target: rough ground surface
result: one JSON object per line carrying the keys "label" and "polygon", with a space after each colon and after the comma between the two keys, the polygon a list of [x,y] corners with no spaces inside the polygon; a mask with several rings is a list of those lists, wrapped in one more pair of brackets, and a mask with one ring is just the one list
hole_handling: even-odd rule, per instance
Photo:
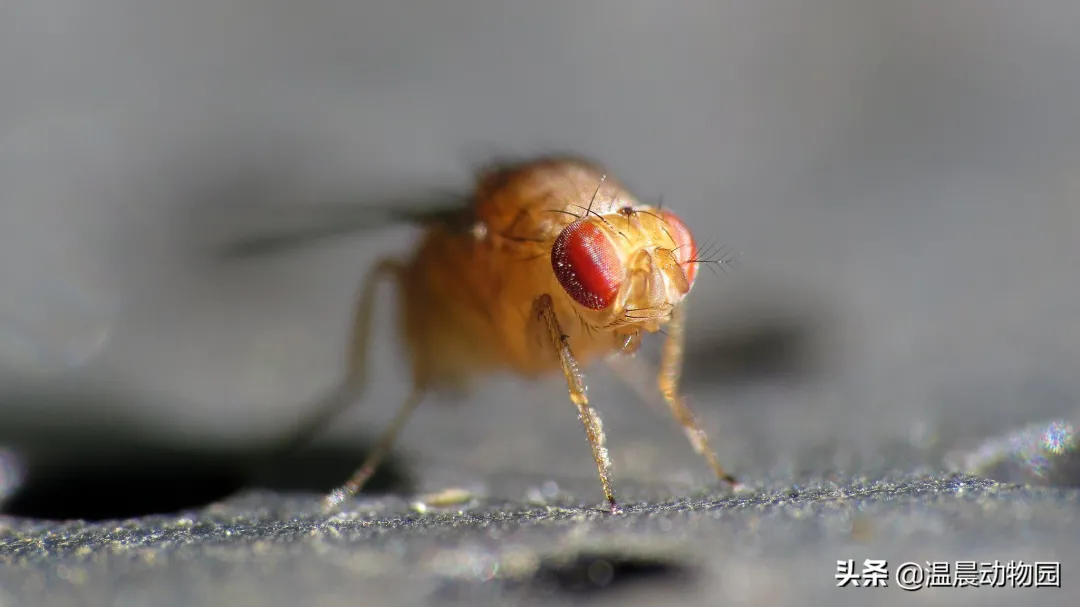
{"label": "rough ground surface", "polygon": [[[777,479],[751,485],[736,496],[693,490],[676,499],[624,485],[625,514],[614,516],[582,506],[551,483],[526,489],[523,501],[476,498],[449,507],[386,497],[356,501],[335,517],[322,516],[314,497],[251,492],[198,512],[97,523],[47,523],[7,518],[0,533],[0,605],[283,605],[521,604],[559,602],[622,605],[707,605],[886,604],[1075,604],[1077,575],[1080,571],[1080,492],[1071,489],[1023,486],[964,475],[912,476],[892,473],[871,477],[830,476],[826,479]],[[1061,562],[1061,588],[932,588],[906,592],[890,577],[888,588],[837,588],[837,560],[854,559],[858,571],[864,559],[886,559],[891,569],[906,561]]]}

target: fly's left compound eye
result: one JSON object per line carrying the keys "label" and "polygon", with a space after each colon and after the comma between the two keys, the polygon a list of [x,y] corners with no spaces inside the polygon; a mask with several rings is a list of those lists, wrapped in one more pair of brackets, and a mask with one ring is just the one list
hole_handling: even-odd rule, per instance
{"label": "fly's left compound eye", "polygon": [[686,276],[688,285],[692,286],[697,274],[697,263],[693,262],[696,252],[696,244],[690,230],[682,220],[672,212],[665,210],[660,212],[667,226],[667,231],[675,242],[676,248],[674,252],[675,257]]}
{"label": "fly's left compound eye", "polygon": [[567,226],[556,239],[551,254],[552,268],[561,286],[577,303],[590,310],[603,310],[614,302],[625,276],[623,264],[614,246],[603,230],[591,223],[579,220]]}

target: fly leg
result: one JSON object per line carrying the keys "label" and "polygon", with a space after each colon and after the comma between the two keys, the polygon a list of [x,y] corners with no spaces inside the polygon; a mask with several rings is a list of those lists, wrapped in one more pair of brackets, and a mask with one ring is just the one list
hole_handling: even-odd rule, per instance
{"label": "fly leg", "polygon": [[324,499],[324,510],[328,512],[336,508],[340,503],[359,492],[365,483],[369,480],[393,445],[412,413],[423,400],[424,393],[423,389],[415,388],[399,409],[392,422],[383,433],[374,449],[349,480],[345,484],[329,493]]}
{"label": "fly leg", "polygon": [[[322,402],[294,436],[293,445],[305,442],[356,401],[362,392],[367,380],[367,359],[371,324],[374,308],[376,289],[381,279],[387,276],[393,277],[400,287],[405,265],[399,260],[387,258],[380,261],[374,266],[365,279],[355,313],[352,333],[347,356],[346,375],[341,387]],[[415,386],[366,459],[347,482],[327,495],[324,500],[325,510],[330,511],[346,499],[358,493],[374,473],[391,448],[416,407],[422,402],[426,390]]]}
{"label": "fly leg", "polygon": [[534,301],[534,310],[538,319],[544,322],[552,344],[558,353],[568,386],[570,399],[578,409],[578,416],[583,425],[591,448],[605,496],[612,513],[617,513],[619,509],[611,487],[610,474],[611,463],[605,443],[605,436],[600,417],[593,407],[589,405],[583,376],[569,346],[567,335],[563,332],[555,313],[551,296],[544,293]]}
{"label": "fly leg", "polygon": [[277,456],[283,455],[305,445],[359,399],[366,384],[368,344],[377,288],[383,278],[392,277],[399,283],[404,267],[402,261],[391,258],[384,258],[375,264],[363,281],[354,314],[352,333],[348,348],[345,377],[335,390],[306,407],[306,416],[272,452]]}
{"label": "fly leg", "polygon": [[667,338],[664,344],[661,357],[661,367],[658,378],[658,388],[677,422],[681,424],[694,450],[700,455],[704,456],[718,478],[732,485],[737,485],[737,480],[732,475],[726,472],[709,444],[708,438],[705,432],[696,421],[692,412],[679,392],[679,386],[684,348],[685,312],[685,302],[675,308],[667,329]]}

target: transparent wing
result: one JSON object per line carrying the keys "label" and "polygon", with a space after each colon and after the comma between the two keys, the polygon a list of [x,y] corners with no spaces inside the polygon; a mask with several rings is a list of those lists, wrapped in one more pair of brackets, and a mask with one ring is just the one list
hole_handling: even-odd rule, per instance
{"label": "transparent wing", "polygon": [[396,200],[383,200],[376,203],[346,202],[324,202],[308,204],[266,204],[230,203],[215,205],[211,222],[215,225],[214,232],[218,234],[211,246],[213,256],[225,259],[239,259],[270,255],[319,243],[332,238],[404,224],[423,225],[438,223],[449,225],[468,225],[472,210],[469,198],[460,192],[438,192],[431,194]]}

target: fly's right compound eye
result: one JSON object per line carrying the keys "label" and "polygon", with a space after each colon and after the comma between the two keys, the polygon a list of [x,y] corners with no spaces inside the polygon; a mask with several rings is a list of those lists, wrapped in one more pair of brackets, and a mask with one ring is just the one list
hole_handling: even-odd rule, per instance
{"label": "fly's right compound eye", "polygon": [[557,238],[552,249],[551,260],[553,270],[560,284],[570,297],[583,307],[593,310],[603,310],[614,302],[625,276],[624,266],[613,244],[604,231],[592,223],[580,220],[566,226]]}
{"label": "fly's right compound eye", "polygon": [[688,286],[692,286],[695,280],[697,272],[697,264],[693,259],[696,254],[696,243],[688,226],[676,214],[666,210],[661,213],[664,220],[668,226],[668,231],[676,245],[674,253],[675,257],[685,274]]}

